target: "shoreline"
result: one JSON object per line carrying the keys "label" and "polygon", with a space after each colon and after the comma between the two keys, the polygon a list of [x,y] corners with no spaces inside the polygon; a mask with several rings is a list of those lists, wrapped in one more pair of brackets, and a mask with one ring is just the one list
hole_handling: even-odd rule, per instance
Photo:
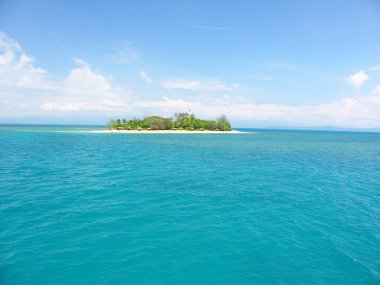
{"label": "shoreline", "polygon": [[243,132],[234,130],[228,131],[211,131],[207,130],[203,131],[197,131],[177,130],[143,130],[139,131],[135,130],[91,130],[93,131],[88,131],[86,132],[93,133],[110,133],[131,134],[241,134],[246,133],[248,132]]}

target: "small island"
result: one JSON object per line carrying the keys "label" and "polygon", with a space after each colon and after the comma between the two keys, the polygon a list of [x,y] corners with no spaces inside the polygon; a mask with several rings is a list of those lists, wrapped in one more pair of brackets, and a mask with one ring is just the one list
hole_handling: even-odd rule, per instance
{"label": "small island", "polygon": [[171,131],[206,132],[233,132],[229,121],[225,115],[220,116],[215,120],[206,120],[197,118],[196,116],[190,112],[179,113],[175,113],[174,118],[166,118],[158,116],[150,116],[143,119],[139,119],[135,118],[130,120],[122,119],[110,120],[107,125],[107,129],[110,131]]}

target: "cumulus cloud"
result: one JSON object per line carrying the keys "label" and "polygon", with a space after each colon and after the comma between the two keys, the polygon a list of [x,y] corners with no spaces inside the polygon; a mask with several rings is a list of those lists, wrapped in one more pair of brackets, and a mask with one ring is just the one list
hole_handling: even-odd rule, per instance
{"label": "cumulus cloud", "polygon": [[208,118],[212,118],[224,114],[233,120],[244,121],[260,121],[275,122],[279,124],[302,126],[317,126],[332,125],[342,127],[354,127],[363,128],[380,127],[380,87],[379,85],[372,94],[358,98],[354,97],[348,97],[331,103],[308,105],[294,105],[247,102],[235,103],[232,101],[216,104],[205,104],[200,101],[188,101],[181,99],[172,99],[165,97],[159,101],[147,101],[138,103],[137,107],[146,109],[169,115],[179,110],[184,110],[191,109],[198,115]]}
{"label": "cumulus cloud", "polygon": [[162,86],[167,89],[178,89],[187,90],[210,91],[229,91],[240,88],[238,84],[226,84],[215,79],[192,80],[187,80],[180,78],[168,78],[162,82]]}
{"label": "cumulus cloud", "polygon": [[347,78],[347,82],[348,82],[352,85],[357,89],[359,89],[363,83],[369,79],[369,77],[365,72],[364,70],[360,70],[360,71],[352,75]]}
{"label": "cumulus cloud", "polygon": [[107,94],[111,89],[110,84],[105,76],[95,72],[91,68],[87,66],[83,66],[83,67],[72,69],[64,83],[65,87],[73,91],[84,92],[94,92],[103,94]]}
{"label": "cumulus cloud", "polygon": [[[125,88],[115,86],[111,77],[91,67],[91,65],[82,59],[73,59],[77,65],[63,78],[50,81],[47,71],[37,67],[35,61],[23,51],[19,44],[5,35],[0,33],[0,117],[17,117],[38,116],[42,117],[87,115],[116,116],[128,114],[132,116],[147,113],[152,113],[169,116],[176,112],[191,109],[197,115],[207,118],[213,118],[225,113],[232,121],[263,122],[270,122],[279,125],[314,126],[329,125],[364,128],[369,127],[380,127],[380,84],[372,92],[364,96],[347,97],[328,103],[309,105],[299,105],[277,104],[256,102],[243,97],[239,97],[232,91],[242,89],[237,85],[224,83],[214,79],[207,79],[187,80],[179,78],[169,78],[163,81],[161,91],[168,93],[172,90],[193,90],[192,94],[197,96],[188,96],[175,94],[157,99],[157,95],[145,96],[144,99]],[[350,79],[355,87],[359,88],[368,77],[364,71],[360,71]],[[150,77],[141,69],[138,75],[149,82]]]}
{"label": "cumulus cloud", "polygon": [[128,107],[127,101],[129,94],[128,90],[116,87],[111,84],[111,78],[92,69],[90,65],[84,60],[76,57],[73,61],[80,66],[73,68],[66,77],[59,80],[49,80],[47,71],[35,66],[35,61],[24,52],[18,43],[4,34],[0,32],[0,94],[1,116],[7,116],[11,117],[16,116],[57,115],[57,112],[82,112],[97,112],[101,111],[108,112],[122,110]]}
{"label": "cumulus cloud", "polygon": [[152,82],[152,80],[144,70],[140,70],[138,73],[138,74],[143,81],[148,84],[151,84]]}
{"label": "cumulus cloud", "polygon": [[45,69],[34,67],[34,59],[26,54],[22,49],[18,43],[1,32],[0,33],[0,86],[29,88],[46,88],[50,87],[45,77],[46,73]]}
{"label": "cumulus cloud", "polygon": [[78,68],[72,69],[66,79],[62,83],[59,90],[59,95],[41,101],[40,108],[45,111],[59,111],[63,112],[72,111],[76,112],[91,111],[105,111],[105,112],[121,110],[128,106],[126,99],[128,92],[120,88],[113,87],[111,84],[111,80],[102,74],[91,69],[91,68],[87,63]]}

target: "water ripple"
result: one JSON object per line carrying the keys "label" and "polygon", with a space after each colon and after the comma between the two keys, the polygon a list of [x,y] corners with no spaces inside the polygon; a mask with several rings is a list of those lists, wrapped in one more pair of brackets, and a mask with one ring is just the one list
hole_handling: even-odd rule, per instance
{"label": "water ripple", "polygon": [[307,284],[380,284],[380,182],[380,135],[296,132],[259,133],[232,136],[194,135],[181,136],[149,135],[108,136],[71,132],[42,132],[35,128],[28,131],[1,131],[0,152],[0,284],[57,284],[78,283],[101,284],[120,283],[143,284]]}

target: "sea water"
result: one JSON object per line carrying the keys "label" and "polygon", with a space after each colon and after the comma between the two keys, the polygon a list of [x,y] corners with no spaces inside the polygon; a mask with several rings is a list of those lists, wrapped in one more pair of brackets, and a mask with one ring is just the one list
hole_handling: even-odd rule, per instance
{"label": "sea water", "polygon": [[104,134],[82,132],[96,127],[54,126],[0,126],[0,284],[380,284],[380,133],[257,130],[242,134]]}

